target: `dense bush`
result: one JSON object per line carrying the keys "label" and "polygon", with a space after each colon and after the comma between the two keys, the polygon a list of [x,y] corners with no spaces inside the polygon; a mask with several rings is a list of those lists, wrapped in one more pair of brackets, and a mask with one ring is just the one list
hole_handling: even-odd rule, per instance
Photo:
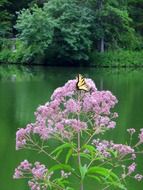
{"label": "dense bush", "polygon": [[90,65],[95,66],[143,66],[143,51],[135,51],[123,50],[119,50],[117,51],[108,51],[104,53],[94,52],[90,55]]}
{"label": "dense bush", "polygon": [[[33,55],[32,50],[31,52],[31,47],[25,47],[25,45],[19,40],[15,40],[17,41],[11,42],[9,39],[9,43],[3,47],[0,53],[0,62],[3,63],[27,63],[31,62]],[[14,50],[13,48],[14,46]]]}

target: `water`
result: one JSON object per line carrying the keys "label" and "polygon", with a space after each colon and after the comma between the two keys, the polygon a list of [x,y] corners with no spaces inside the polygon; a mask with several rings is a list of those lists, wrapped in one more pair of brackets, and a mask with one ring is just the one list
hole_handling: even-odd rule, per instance
{"label": "water", "polygon": [[[118,98],[119,102],[115,109],[119,112],[119,117],[117,121],[117,127],[111,132],[106,135],[108,138],[112,138],[118,143],[126,143],[126,129],[134,127],[138,130],[143,127],[143,80],[143,70],[131,70],[105,69],[83,68],[52,68],[48,67],[44,68],[39,68],[37,67],[33,69],[37,75],[40,76],[39,78],[27,80],[25,78],[22,80],[1,80],[0,83],[0,153],[0,190],[27,190],[26,181],[22,180],[13,180],[12,177],[15,168],[22,160],[27,159],[31,161],[40,160],[46,162],[50,160],[46,159],[32,152],[23,150],[19,151],[15,151],[15,134],[18,128],[24,127],[28,123],[34,121],[34,112],[39,105],[43,104],[48,101],[51,94],[56,87],[63,85],[66,81],[75,77],[77,73],[85,74],[84,76],[92,78],[95,82],[98,88],[99,89],[110,90]],[[142,181],[138,183],[133,180],[129,180],[127,184],[129,190],[142,190],[143,185]],[[97,188],[96,184],[90,182],[86,184],[86,189],[90,190],[102,190]],[[143,172],[142,157],[138,161],[138,170]]]}

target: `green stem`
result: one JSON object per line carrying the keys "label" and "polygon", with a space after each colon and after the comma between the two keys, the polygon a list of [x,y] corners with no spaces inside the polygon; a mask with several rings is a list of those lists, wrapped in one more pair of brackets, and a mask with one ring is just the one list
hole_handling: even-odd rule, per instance
{"label": "green stem", "polygon": [[96,133],[96,130],[89,138],[86,142],[85,145],[87,145],[89,143]]}
{"label": "green stem", "polygon": [[[29,137],[29,139],[28,140],[36,146],[34,147],[37,147],[40,151],[38,152],[42,152],[56,162],[56,163],[61,165],[62,163],[50,154],[46,151],[43,149],[43,146],[42,148]],[[80,177],[76,172],[72,172],[74,176],[75,175],[79,180]],[[35,150],[37,150],[36,148]]]}
{"label": "green stem", "polygon": [[[81,165],[81,159],[80,155],[81,145],[80,132],[79,130],[78,135],[77,139],[78,137],[77,142],[78,140],[77,144],[78,143],[77,147],[78,159],[78,164],[80,169]],[[80,175],[80,190],[83,190],[83,181]],[[79,112],[77,113],[78,121],[80,120],[80,113]],[[78,94],[78,100],[80,103],[80,91]]]}
{"label": "green stem", "polygon": [[[80,150],[80,132],[78,132],[78,163],[80,169],[81,163]],[[80,183],[80,190],[83,190],[83,180],[81,178]]]}

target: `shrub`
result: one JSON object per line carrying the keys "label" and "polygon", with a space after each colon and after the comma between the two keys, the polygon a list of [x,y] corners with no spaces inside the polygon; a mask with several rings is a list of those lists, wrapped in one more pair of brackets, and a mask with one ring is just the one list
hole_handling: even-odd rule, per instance
{"label": "shrub", "polygon": [[92,66],[108,66],[106,67],[115,66],[120,67],[124,66],[128,67],[137,66],[142,66],[143,64],[143,53],[142,51],[138,51],[122,50],[114,51],[109,51],[102,53],[96,52],[92,52],[92,54],[90,56],[90,61]]}
{"label": "shrub", "polygon": [[[32,61],[33,59],[33,54],[30,47],[26,47],[20,40],[17,40],[12,43],[12,42],[8,45],[5,44],[1,52],[0,53],[0,62],[5,63],[28,63]],[[15,46],[15,49],[12,48],[12,46]]]}

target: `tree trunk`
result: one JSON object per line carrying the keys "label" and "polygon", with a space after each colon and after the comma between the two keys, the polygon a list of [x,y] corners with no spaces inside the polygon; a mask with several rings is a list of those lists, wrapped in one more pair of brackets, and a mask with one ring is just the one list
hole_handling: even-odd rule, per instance
{"label": "tree trunk", "polygon": [[102,37],[100,41],[100,52],[104,52],[105,50],[105,46],[104,37]]}
{"label": "tree trunk", "polygon": [[[104,52],[105,48],[104,50],[105,46],[104,37],[101,37],[99,44],[99,48],[100,52]],[[98,5],[98,9],[100,13],[104,7],[103,8],[103,4],[104,0],[99,0],[97,1]],[[102,21],[100,19],[100,26],[103,31],[102,25]],[[105,33],[105,31],[102,32]],[[103,35],[103,34],[102,33],[102,35]]]}

